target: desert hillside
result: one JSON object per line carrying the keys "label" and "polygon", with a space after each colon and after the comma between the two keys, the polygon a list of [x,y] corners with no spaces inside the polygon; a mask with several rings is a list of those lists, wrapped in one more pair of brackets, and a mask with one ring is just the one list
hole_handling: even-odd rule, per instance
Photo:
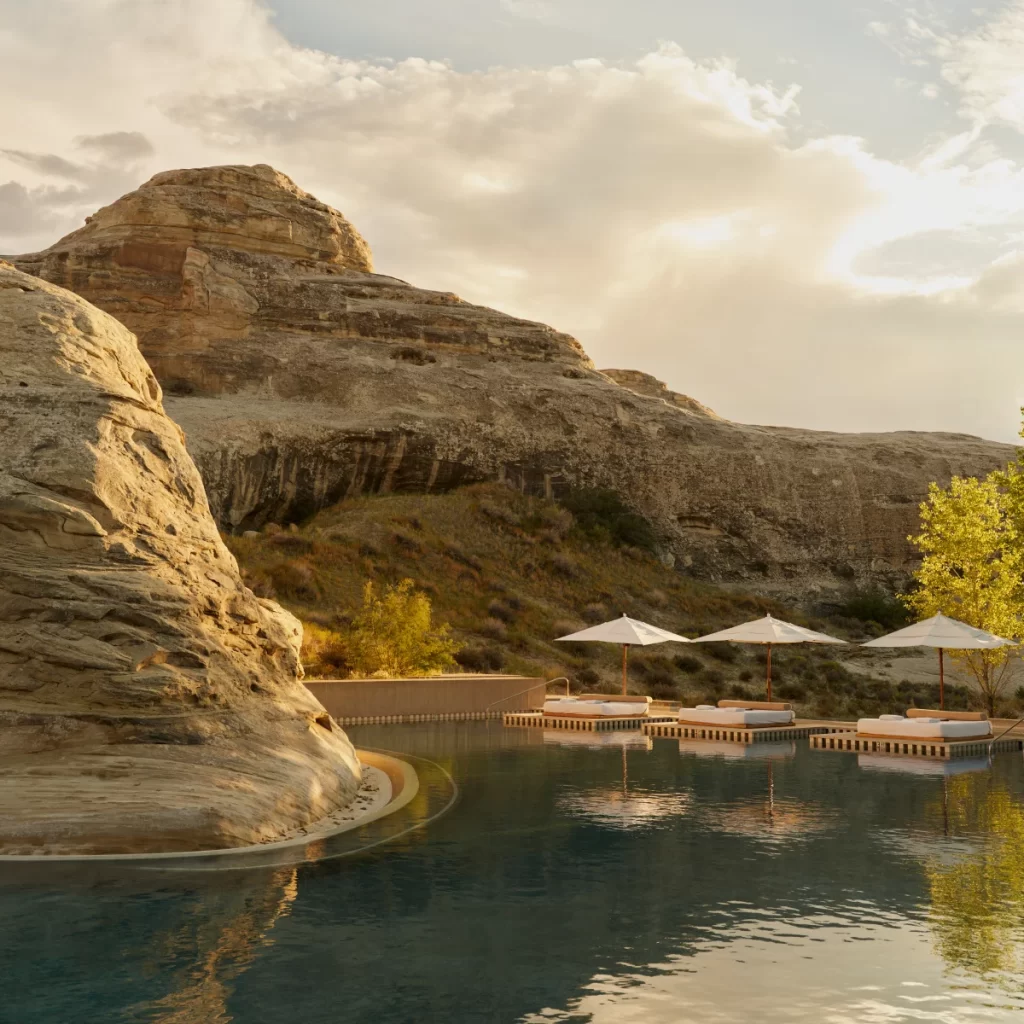
{"label": "desert hillside", "polygon": [[79,293],[129,326],[168,395],[168,410],[184,428],[219,524],[230,532],[300,521],[347,497],[398,492],[437,493],[471,482],[499,479],[529,494],[556,496],[592,488],[613,489],[652,524],[665,554],[687,575],[812,602],[873,582],[902,583],[914,562],[907,540],[930,481],[989,471],[1012,455],[1011,447],[961,435],[912,433],[850,435],[737,424],[718,418],[694,399],[673,393],[645,375],[625,370],[598,372],[573,337],[374,272],[368,245],[346,219],[265,164],[167,171],[90,217],[86,225],[42,252],[13,258],[21,269]]}

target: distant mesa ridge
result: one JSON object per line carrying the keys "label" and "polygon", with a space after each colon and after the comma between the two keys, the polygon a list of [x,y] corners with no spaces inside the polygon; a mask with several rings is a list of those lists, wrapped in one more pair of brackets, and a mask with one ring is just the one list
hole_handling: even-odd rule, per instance
{"label": "distant mesa ridge", "polygon": [[500,479],[531,492],[554,494],[569,488],[613,488],[650,521],[663,541],[664,556],[693,575],[802,599],[866,583],[903,581],[915,557],[907,542],[930,481],[990,471],[1013,455],[1013,447],[961,435],[909,433],[851,435],[731,423],[638,370],[596,370],[579,343],[566,333],[374,273],[369,246],[347,220],[268,165],[215,167],[165,172],[93,215],[84,226],[42,252],[13,258],[19,269],[73,290],[134,330],[204,478],[214,516],[229,531],[300,518],[349,495],[392,491],[436,491],[479,480]]}

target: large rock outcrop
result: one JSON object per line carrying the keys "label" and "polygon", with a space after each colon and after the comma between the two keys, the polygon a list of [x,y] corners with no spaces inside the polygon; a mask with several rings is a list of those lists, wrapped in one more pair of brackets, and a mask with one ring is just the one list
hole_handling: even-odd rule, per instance
{"label": "large rock outcrop", "polygon": [[0,852],[94,853],[215,848],[275,839],[349,801],[357,785],[358,767],[351,744],[300,682],[300,624],[279,606],[258,599],[242,584],[236,564],[221,540],[181,432],[164,412],[160,388],[128,329],[78,296],[0,264],[0,773]]}
{"label": "large rock outcrop", "polygon": [[1013,454],[1010,447],[963,435],[911,433],[851,435],[733,424],[634,370],[596,371],[576,341],[556,331],[370,272],[369,251],[341,215],[314,201],[271,167],[214,167],[165,173],[99,212],[82,228],[41,253],[16,258],[21,269],[76,291],[129,325],[169,395],[168,408],[185,429],[220,523],[233,530],[301,516],[353,493],[398,489],[438,489],[489,477],[548,493],[575,486],[614,488],[651,520],[678,561],[695,575],[806,598],[872,579],[902,580],[914,557],[906,541],[930,481],[990,470]]}

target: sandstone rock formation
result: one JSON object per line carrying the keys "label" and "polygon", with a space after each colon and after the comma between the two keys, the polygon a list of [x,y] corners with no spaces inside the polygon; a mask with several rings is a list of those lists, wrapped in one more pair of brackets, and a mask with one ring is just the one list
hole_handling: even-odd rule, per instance
{"label": "sandstone rock formation", "polygon": [[198,473],[184,446],[182,433],[164,412],[159,386],[127,328],[82,299],[0,262],[0,748],[0,852],[94,853],[213,848],[272,840],[350,800],[357,785],[358,767],[351,744],[299,681],[300,625],[279,606],[256,598],[241,582],[236,563],[219,538]]}
{"label": "sandstone rock formation", "polygon": [[491,477],[546,493],[579,486],[615,488],[650,519],[686,572],[802,598],[834,592],[857,581],[902,579],[913,562],[907,539],[930,481],[989,470],[1011,456],[1012,448],[962,435],[911,433],[848,435],[731,423],[636,371],[596,371],[576,340],[550,329],[370,272],[368,249],[348,223],[267,166],[211,168],[164,173],[95,215],[86,226],[41,253],[16,258],[21,269],[74,290],[128,324],[169,395],[168,409],[184,428],[219,522],[231,530],[300,517],[353,493],[398,489],[431,490]]}

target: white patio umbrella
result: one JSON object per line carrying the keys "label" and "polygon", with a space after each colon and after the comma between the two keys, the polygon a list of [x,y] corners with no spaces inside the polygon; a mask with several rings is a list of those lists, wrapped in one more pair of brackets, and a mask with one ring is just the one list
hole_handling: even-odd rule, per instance
{"label": "white patio umbrella", "polygon": [[603,623],[563,637],[556,638],[556,642],[587,642],[594,641],[621,644],[623,649],[622,672],[622,694],[627,693],[627,657],[628,647],[634,645],[645,646],[669,641],[686,643],[693,642],[686,638],[624,615],[620,618]]}
{"label": "white patio umbrella", "polygon": [[813,631],[766,615],[764,618],[745,623],[695,639],[695,643],[724,641],[765,645],[767,649],[766,680],[767,699],[771,701],[771,654],[772,646],[778,644],[810,643],[821,644],[845,644],[845,641],[826,634]]}
{"label": "white patio umbrella", "polygon": [[1012,645],[1014,641],[1005,639],[939,613],[932,617],[891,633],[864,643],[864,647],[903,647],[924,646],[937,648],[939,656],[939,699],[940,709],[944,708],[944,650],[991,649]]}

